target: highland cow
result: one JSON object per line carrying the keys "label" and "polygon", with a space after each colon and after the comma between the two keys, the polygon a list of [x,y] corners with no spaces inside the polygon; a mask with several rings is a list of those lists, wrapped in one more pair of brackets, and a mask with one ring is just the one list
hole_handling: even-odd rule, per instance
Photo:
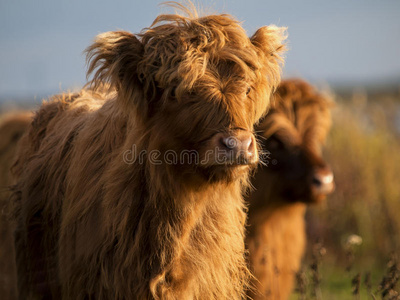
{"label": "highland cow", "polygon": [[269,152],[269,158],[266,162],[267,166],[260,167],[251,182],[255,189],[249,197],[249,230],[246,240],[246,244],[250,254],[250,267],[255,277],[254,283],[255,289],[251,290],[250,295],[253,299],[287,299],[291,293],[296,272],[299,270],[306,242],[304,216],[307,204],[320,202],[332,191],[334,186],[332,172],[321,156],[321,150],[331,123],[330,114],[330,100],[316,92],[308,83],[300,80],[288,80],[282,82],[274,96],[271,110],[256,129],[261,138],[262,149]]}
{"label": "highland cow", "polygon": [[11,184],[11,178],[10,169],[16,153],[18,141],[27,129],[32,118],[32,114],[28,112],[16,112],[1,116],[0,127],[0,290],[1,300],[17,299],[15,257],[14,244],[12,235],[13,229],[8,215],[6,214],[10,195],[9,188]]}
{"label": "highland cow", "polygon": [[[272,26],[261,28],[249,39],[238,22],[228,15],[213,15],[201,17],[187,11],[188,16],[174,14],[158,16],[150,28],[137,35],[122,31],[102,33],[87,50],[90,73],[94,74],[91,86],[78,93],[55,96],[37,112],[15,166],[14,213],[17,219],[16,244],[20,298],[105,299],[242,299],[250,275],[245,260],[244,227],[246,217],[242,195],[250,169],[256,165],[258,158],[253,126],[264,114],[268,106],[270,93],[279,82],[284,33],[282,29]],[[166,155],[178,155],[185,151],[198,154],[198,161],[180,160],[171,164]]]}

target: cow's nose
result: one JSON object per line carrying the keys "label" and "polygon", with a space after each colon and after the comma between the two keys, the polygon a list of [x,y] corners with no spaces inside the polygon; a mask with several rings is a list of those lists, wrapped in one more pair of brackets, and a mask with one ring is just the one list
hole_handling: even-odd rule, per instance
{"label": "cow's nose", "polygon": [[227,156],[229,156],[233,162],[240,164],[248,164],[254,162],[256,158],[256,145],[254,136],[251,132],[242,131],[235,135],[225,134],[219,134],[218,138],[219,142],[219,146],[222,150],[226,152]]}
{"label": "cow's nose", "polygon": [[334,176],[330,168],[326,166],[325,167],[319,168],[315,170],[313,176],[312,181],[312,185],[315,192],[319,195],[325,195],[329,194],[333,191],[335,186],[334,183]]}

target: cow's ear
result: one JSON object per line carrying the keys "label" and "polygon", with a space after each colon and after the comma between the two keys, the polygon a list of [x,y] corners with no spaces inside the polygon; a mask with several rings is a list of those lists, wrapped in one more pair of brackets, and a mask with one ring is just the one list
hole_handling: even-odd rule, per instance
{"label": "cow's ear", "polygon": [[271,82],[274,86],[278,86],[280,79],[280,73],[281,69],[280,66],[283,62],[283,55],[287,49],[285,42],[287,36],[285,27],[278,27],[274,25],[260,27],[256,32],[250,39],[252,43],[258,50],[261,60],[265,64],[266,70],[269,70],[269,75]]}
{"label": "cow's ear", "polygon": [[111,88],[116,90],[118,94],[118,99],[125,109],[134,106],[138,109],[143,110],[147,110],[147,104],[145,100],[143,88],[143,77],[138,71],[138,67],[143,57],[144,47],[140,40],[134,35],[125,31],[114,31],[101,34],[96,37],[93,44],[86,49],[88,68],[87,76],[94,75],[89,83],[95,89],[101,87],[106,83],[110,84]]}

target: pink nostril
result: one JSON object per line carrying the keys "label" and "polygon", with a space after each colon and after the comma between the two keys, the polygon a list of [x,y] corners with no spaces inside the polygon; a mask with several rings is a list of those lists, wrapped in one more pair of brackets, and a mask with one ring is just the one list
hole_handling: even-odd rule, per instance
{"label": "pink nostril", "polygon": [[230,150],[234,150],[238,148],[238,144],[239,144],[238,140],[234,137],[228,136],[230,137],[221,137],[220,142],[223,147],[228,149]]}
{"label": "pink nostril", "polygon": [[332,192],[334,188],[334,178],[333,174],[328,167],[320,170],[315,173],[312,179],[312,184],[317,192],[321,194],[328,194]]}
{"label": "pink nostril", "polygon": [[313,184],[318,185],[330,184],[333,183],[333,174],[325,174],[323,175],[319,174],[315,174],[313,180]]}
{"label": "pink nostril", "polygon": [[218,155],[224,156],[233,163],[238,164],[243,164],[243,165],[252,163],[256,161],[257,157],[255,142],[255,138],[251,133],[247,132],[239,132],[234,135],[223,134],[221,133],[217,135],[215,141],[218,148],[223,151]]}
{"label": "pink nostril", "polygon": [[235,137],[231,137],[223,138],[222,140],[222,144],[227,148],[231,150],[240,151],[244,152],[247,154],[253,154],[254,150],[253,140],[251,136],[249,137],[242,138],[240,139]]}

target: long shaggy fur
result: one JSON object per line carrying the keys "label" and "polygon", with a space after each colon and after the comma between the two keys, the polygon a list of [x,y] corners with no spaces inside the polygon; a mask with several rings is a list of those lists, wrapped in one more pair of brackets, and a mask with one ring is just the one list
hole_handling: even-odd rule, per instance
{"label": "long shaggy fur", "polygon": [[13,229],[13,225],[9,217],[6,213],[10,196],[9,187],[11,184],[11,176],[10,169],[13,162],[17,149],[18,142],[27,129],[32,119],[32,114],[28,112],[16,112],[1,116],[0,127],[0,246],[0,291],[1,299],[10,300],[17,298],[15,257],[14,244],[12,235]]}
{"label": "long shaggy fur", "polygon": [[[283,30],[272,26],[260,28],[250,39],[232,17],[225,15],[198,17],[193,14],[187,18],[181,15],[160,15],[150,27],[137,36],[124,31],[110,32],[99,35],[88,49],[89,73],[95,73],[90,87],[78,93],[55,96],[40,108],[25,138],[14,170],[17,181],[13,195],[17,221],[16,242],[20,298],[87,299],[239,299],[243,297],[249,274],[244,257],[244,230],[245,216],[242,192],[247,180],[248,166],[218,166],[214,164],[183,164],[152,163],[151,153],[159,153],[161,158],[168,151],[196,150],[202,159],[206,151],[212,149],[211,140],[219,132],[230,132],[233,136],[240,131],[250,132],[267,107],[270,93],[279,80]],[[125,154],[134,146],[133,160],[127,163]],[[134,153],[146,152],[143,162]]]}
{"label": "long shaggy fur", "polygon": [[260,136],[263,149],[270,152],[269,159],[265,161],[267,165],[260,168],[252,180],[255,190],[249,197],[249,232],[246,238],[246,244],[250,254],[250,266],[255,278],[253,282],[255,289],[248,292],[253,299],[268,299],[279,300],[288,299],[293,287],[295,274],[299,270],[306,242],[304,215],[307,203],[313,203],[321,201],[325,195],[312,193],[312,176],[316,169],[325,168],[326,164],[321,157],[321,149],[330,127],[330,101],[318,93],[307,83],[301,80],[283,80],[274,96],[274,100],[270,112],[256,129]]}

